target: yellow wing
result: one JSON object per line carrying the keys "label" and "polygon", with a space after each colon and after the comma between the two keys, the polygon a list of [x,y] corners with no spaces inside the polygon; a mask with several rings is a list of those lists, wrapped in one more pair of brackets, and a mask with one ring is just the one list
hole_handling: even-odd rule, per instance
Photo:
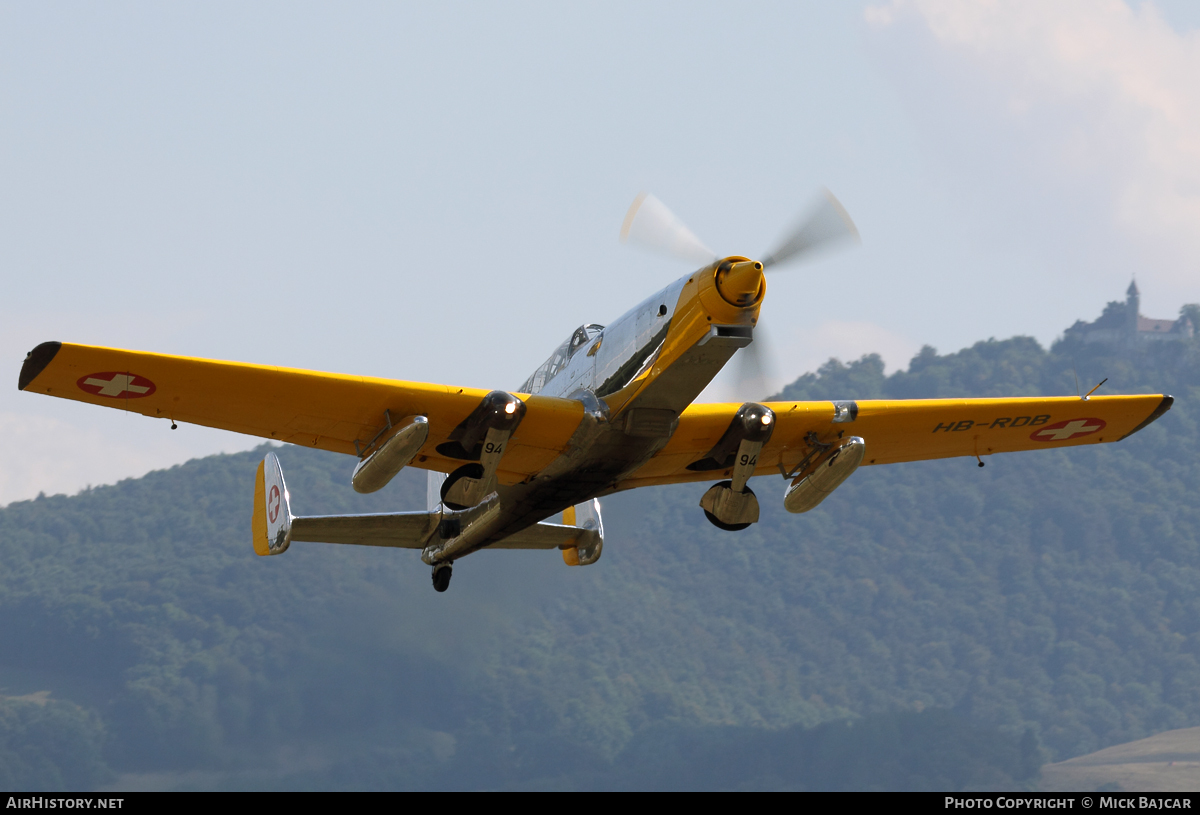
{"label": "yellow wing", "polygon": [[[387,414],[396,419],[419,414],[429,418],[429,436],[412,466],[448,472],[462,463],[435,452],[488,393],[483,390],[218,361],[64,343],[43,343],[27,356],[19,381],[20,389],[129,411],[156,418],[193,423],[353,455],[386,427]],[[845,434],[864,437],[868,465],[1118,441],[1156,419],[1171,406],[1172,398],[1164,395],[1094,396],[1085,402],[1075,397],[768,403],[778,416],[775,432],[760,454],[755,475],[793,471],[814,449],[812,441],[827,443]],[[681,416],[672,440],[618,489],[728,477],[728,471],[687,469],[709,453],[728,427],[740,404],[691,405]],[[502,483],[514,483],[540,472],[566,448],[584,413],[581,403],[552,397],[524,396],[527,411],[503,458],[498,475]]]}
{"label": "yellow wing", "polygon": [[[120,409],[162,419],[196,424],[353,455],[386,427],[388,413],[395,421],[412,414],[428,417],[430,435],[412,466],[443,471],[453,470],[464,462],[441,456],[435,450],[488,394],[483,390],[220,361],[64,343],[44,343],[29,353],[20,375],[19,389]],[[501,483],[514,483],[540,471],[565,449],[584,412],[580,403],[551,397],[525,396],[526,414],[512,439],[497,473]]]}
{"label": "yellow wing", "polygon": [[[1075,397],[902,400],[877,400],[853,402],[767,402],[778,419],[771,439],[760,453],[755,475],[794,471],[814,448],[810,441],[827,443],[843,436],[861,436],[867,447],[863,464],[880,464],[1114,442],[1144,427],[1170,408],[1172,397],[1160,395],[1096,396],[1084,401]],[[650,461],[618,487],[623,489],[650,485],[712,480],[729,476],[730,470],[692,471],[687,467],[706,457],[727,429],[740,404],[693,405],[683,412],[671,441]]]}

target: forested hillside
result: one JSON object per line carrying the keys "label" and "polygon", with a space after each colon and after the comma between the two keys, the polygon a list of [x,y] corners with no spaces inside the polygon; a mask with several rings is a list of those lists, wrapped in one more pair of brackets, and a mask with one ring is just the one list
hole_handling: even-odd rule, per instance
{"label": "forested hillside", "polygon": [[[9,505],[0,517],[0,783],[46,789],[147,781],[184,787],[304,788],[663,787],[719,788],[973,788],[1033,783],[1037,765],[1200,721],[1200,554],[1198,531],[1200,355],[1195,347],[1165,346],[1131,356],[1016,337],[941,356],[925,348],[906,370],[886,377],[878,357],[828,365],[788,386],[783,395],[794,399],[1073,394],[1109,377],[1101,392],[1169,392],[1178,397],[1172,412],[1121,444],[991,457],[983,470],[969,459],[861,469],[816,511],[797,517],[782,511],[783,479],[757,478],[763,522],[739,534],[717,531],[698,508],[701,485],[643,490],[604,499],[606,547],[596,566],[570,569],[552,552],[483,552],[460,562],[450,592],[436,595],[417,553],[296,543],[283,557],[256,558],[248,534],[254,469],[264,450],[200,460],[108,487]],[[348,487],[352,459],[287,446],[278,450],[298,514],[422,507],[424,475],[405,474],[379,495],[360,497]]]}

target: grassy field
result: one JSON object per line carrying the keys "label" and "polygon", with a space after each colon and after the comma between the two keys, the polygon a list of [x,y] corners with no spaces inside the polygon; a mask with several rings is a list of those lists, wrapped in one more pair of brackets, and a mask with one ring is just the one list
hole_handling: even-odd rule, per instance
{"label": "grassy field", "polygon": [[1045,791],[1091,791],[1095,790],[1148,791],[1200,791],[1200,726],[1167,731],[1148,738],[1114,746],[1089,754],[1043,767],[1041,789]]}

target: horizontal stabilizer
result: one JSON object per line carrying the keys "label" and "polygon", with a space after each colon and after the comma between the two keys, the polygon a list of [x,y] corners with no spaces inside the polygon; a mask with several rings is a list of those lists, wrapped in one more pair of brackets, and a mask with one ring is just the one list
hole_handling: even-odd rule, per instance
{"label": "horizontal stabilizer", "polygon": [[[442,514],[434,512],[401,513],[298,517],[292,520],[290,540],[340,544],[422,549],[437,535]],[[538,523],[488,547],[496,549],[549,549],[568,548],[580,533],[578,527],[555,524]]]}
{"label": "horizontal stabilizer", "polygon": [[567,549],[573,547],[581,532],[578,527],[540,522],[487,547],[494,549]]}
{"label": "horizontal stabilizer", "polygon": [[438,513],[420,512],[299,517],[293,520],[291,539],[297,541],[419,549],[423,549],[431,536],[435,533],[440,517]]}
{"label": "horizontal stabilizer", "polygon": [[[447,529],[447,538],[461,535],[460,515],[448,515],[439,511],[296,517],[291,514],[289,496],[277,456],[269,452],[260,464],[256,480],[253,528],[255,550],[259,555],[281,554],[294,541],[416,549],[421,550],[441,540],[442,530]],[[578,538],[591,532],[572,525],[537,523],[494,544],[489,548],[508,549],[567,549],[579,545]]]}

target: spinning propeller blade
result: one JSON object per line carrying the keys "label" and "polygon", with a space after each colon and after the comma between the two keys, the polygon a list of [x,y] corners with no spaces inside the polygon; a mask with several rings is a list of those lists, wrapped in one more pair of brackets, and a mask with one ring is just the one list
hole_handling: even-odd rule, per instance
{"label": "spinning propeller blade", "polygon": [[762,260],[764,267],[769,268],[792,260],[803,255],[846,239],[859,240],[859,234],[851,218],[839,201],[827,190],[823,190],[823,194],[812,211],[781,243],[775,250]]}
{"label": "spinning propeller blade", "polygon": [[[643,191],[634,201],[625,217],[620,234],[622,243],[631,243],[694,263],[708,264],[717,257],[659,199]],[[800,259],[845,240],[859,241],[859,232],[846,210],[831,192],[822,189],[822,194],[810,212],[762,262],[765,270]],[[761,320],[756,328],[754,341],[739,352],[736,373],[737,398],[765,399],[771,386],[774,356],[763,333]]]}
{"label": "spinning propeller blade", "polygon": [[773,389],[772,382],[775,372],[773,362],[775,358],[768,337],[764,332],[761,323],[755,328],[753,342],[738,352],[735,371],[734,394],[736,399],[762,401],[772,394]]}
{"label": "spinning propeller blade", "polygon": [[709,249],[655,196],[642,192],[634,201],[626,215],[620,233],[622,243],[631,243],[694,263],[707,264],[715,258],[715,253]]}

